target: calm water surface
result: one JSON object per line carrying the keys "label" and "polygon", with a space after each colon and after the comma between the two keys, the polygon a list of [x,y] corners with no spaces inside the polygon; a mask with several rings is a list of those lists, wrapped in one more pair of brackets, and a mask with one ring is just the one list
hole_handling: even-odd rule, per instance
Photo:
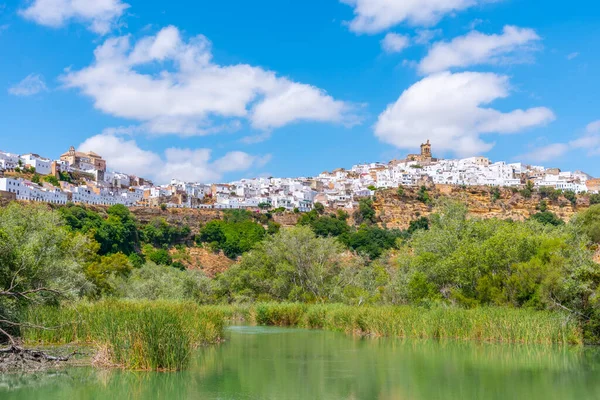
{"label": "calm water surface", "polygon": [[23,375],[0,375],[0,400],[64,399],[125,399],[314,400],[345,399],[353,400],[458,399],[579,399],[600,399],[600,351],[595,348],[560,348],[479,344],[456,342],[406,341],[387,339],[357,339],[336,333],[293,329],[250,327],[232,327],[228,332],[228,341],[223,345],[200,350],[194,354],[191,369],[178,373],[140,373],[99,370],[91,368],[72,368],[60,371]]}

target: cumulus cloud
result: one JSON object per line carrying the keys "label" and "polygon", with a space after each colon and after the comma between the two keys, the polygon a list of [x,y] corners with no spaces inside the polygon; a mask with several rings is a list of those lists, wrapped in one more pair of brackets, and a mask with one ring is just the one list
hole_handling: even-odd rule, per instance
{"label": "cumulus cloud", "polygon": [[552,160],[557,158],[565,154],[570,148],[569,144],[559,143],[551,144],[537,148],[528,153],[521,155],[515,158],[529,161],[540,162],[544,162]]}
{"label": "cumulus cloud", "polygon": [[31,96],[48,90],[44,80],[42,76],[38,74],[30,74],[21,81],[8,89],[9,93],[16,96]]}
{"label": "cumulus cloud", "polygon": [[129,5],[117,0],[34,0],[30,6],[20,11],[20,14],[25,18],[33,21],[41,25],[57,28],[63,26],[69,22],[73,21],[83,23],[87,25],[89,30],[99,34],[107,34],[115,25]]}
{"label": "cumulus cloud", "polygon": [[492,64],[510,62],[524,62],[526,58],[522,56],[535,48],[533,44],[541,39],[534,30],[512,26],[505,26],[502,34],[487,35],[476,31],[472,31],[466,35],[455,38],[449,42],[439,42],[434,44],[426,56],[420,63],[418,68],[420,73],[428,74],[455,68],[484,64]]}
{"label": "cumulus cloud", "polygon": [[245,171],[251,168],[260,168],[270,161],[270,155],[256,156],[239,151],[230,152],[213,161],[211,149],[167,148],[162,156],[154,152],[141,149],[134,140],[124,138],[108,132],[88,138],[77,148],[81,151],[93,151],[103,156],[110,169],[151,179],[158,183],[167,183],[173,178],[191,182],[215,182],[219,180],[227,173]]}
{"label": "cumulus cloud", "polygon": [[385,37],[381,42],[382,49],[387,53],[399,53],[410,45],[410,40],[407,36],[401,35],[394,33],[388,33]]}
{"label": "cumulus cloud", "polygon": [[456,73],[443,72],[426,77],[404,91],[396,102],[390,105],[379,117],[375,127],[375,134],[382,141],[403,149],[415,149],[426,139],[431,139],[437,150],[454,153],[459,156],[470,156],[490,150],[494,144],[483,140],[481,135],[488,133],[516,133],[526,128],[545,124],[555,119],[553,112],[546,108],[542,107],[502,112],[486,106],[495,100],[508,97],[510,90],[508,77],[491,73],[464,72]]}
{"label": "cumulus cloud", "polygon": [[440,36],[442,35],[443,31],[440,29],[419,29],[416,31],[416,35],[414,39],[415,43],[422,45],[426,45],[430,43],[435,37]]}
{"label": "cumulus cloud", "polygon": [[369,33],[371,34],[380,32],[402,23],[407,23],[414,26],[429,26],[435,24],[446,15],[472,7],[481,4],[496,0],[340,0],[340,1],[353,7],[354,9],[355,18],[350,22],[350,29],[355,32],[360,33]]}
{"label": "cumulus cloud", "polygon": [[521,159],[540,162],[547,161],[560,157],[571,151],[584,149],[590,157],[591,156],[600,155],[600,120],[588,124],[583,135],[571,141],[564,143],[554,143],[537,148],[525,154],[518,156]]}
{"label": "cumulus cloud", "polygon": [[67,87],[77,88],[94,100],[96,108],[111,115],[141,122],[150,133],[163,134],[203,135],[211,132],[214,127],[214,120],[225,121],[247,119],[255,129],[269,130],[302,120],[338,123],[346,123],[354,119],[351,105],[337,100],[315,86],[295,82],[287,78],[277,76],[274,72],[244,64],[222,66],[213,62],[210,41],[201,35],[184,42],[177,27],[168,26],[153,36],[144,37],[132,46],[129,35],[108,39],[95,50],[95,60],[92,65],[78,71],[68,71],[62,78]]}

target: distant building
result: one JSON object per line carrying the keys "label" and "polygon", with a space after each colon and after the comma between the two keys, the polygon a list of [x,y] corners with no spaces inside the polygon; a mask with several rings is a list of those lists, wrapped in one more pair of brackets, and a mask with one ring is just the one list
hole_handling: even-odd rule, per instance
{"label": "distant building", "polygon": [[98,180],[103,180],[106,169],[106,161],[99,155],[91,151],[86,153],[77,151],[72,145],[68,151],[60,156],[60,160],[67,162],[70,167],[76,169],[84,171],[89,171],[93,170],[98,172]]}
{"label": "distant building", "polygon": [[432,153],[431,149],[432,147],[429,140],[425,143],[421,144],[421,150],[420,154],[411,154],[407,155],[407,161],[410,161],[426,163],[434,162],[439,161],[432,157]]}
{"label": "distant building", "polygon": [[41,157],[37,154],[26,154],[21,156],[20,158],[26,167],[33,167],[38,174],[43,175],[47,175],[51,173],[51,160]]}

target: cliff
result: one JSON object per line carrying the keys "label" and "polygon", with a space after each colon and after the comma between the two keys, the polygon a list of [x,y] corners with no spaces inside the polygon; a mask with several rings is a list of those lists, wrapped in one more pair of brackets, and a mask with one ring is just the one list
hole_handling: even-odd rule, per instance
{"label": "cliff", "polygon": [[444,185],[432,185],[428,187],[427,192],[431,200],[428,205],[418,199],[419,188],[404,188],[404,194],[399,196],[396,189],[382,190],[377,192],[374,204],[380,223],[388,228],[406,229],[411,221],[423,216],[428,216],[434,211],[434,205],[441,199],[446,198],[460,201],[466,204],[471,216],[481,218],[494,218],[520,220],[526,220],[539,211],[540,201],[545,201],[547,205],[547,210],[552,212],[567,222],[576,213],[589,208],[589,199],[585,196],[579,196],[574,206],[569,200],[561,196],[555,199],[543,197],[538,193],[534,193],[528,198],[510,189],[500,188],[495,194],[492,188],[484,187],[464,187]]}

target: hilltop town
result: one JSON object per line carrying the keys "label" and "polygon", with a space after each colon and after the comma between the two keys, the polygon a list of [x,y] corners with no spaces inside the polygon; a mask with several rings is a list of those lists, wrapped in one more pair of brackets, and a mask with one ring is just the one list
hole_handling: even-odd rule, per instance
{"label": "hilltop town", "polygon": [[303,212],[310,211],[317,202],[332,208],[354,209],[361,198],[373,195],[376,189],[436,185],[508,187],[516,188],[530,185],[577,193],[599,193],[600,181],[581,171],[571,172],[520,163],[494,162],[483,156],[460,159],[438,159],[433,157],[432,144],[428,141],[421,145],[420,154],[408,154],[404,160],[393,160],[388,163],[357,164],[348,169],[340,168],[330,172],[324,172],[315,177],[242,179],[227,183],[201,183],[183,182],[174,177],[169,184],[157,185],[147,179],[112,170],[102,156],[93,152],[81,152],[72,147],[55,161],[36,154],[16,154],[0,151],[0,197],[11,199],[64,204],[68,202],[95,205],[107,205],[122,204],[127,206],[223,209],[254,208],[280,208]]}

